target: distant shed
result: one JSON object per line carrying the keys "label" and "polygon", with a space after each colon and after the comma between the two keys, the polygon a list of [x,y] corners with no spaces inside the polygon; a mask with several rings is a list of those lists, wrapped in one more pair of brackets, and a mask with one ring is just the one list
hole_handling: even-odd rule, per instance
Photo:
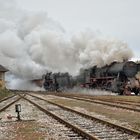
{"label": "distant shed", "polygon": [[7,69],[1,65],[0,66],[0,89],[4,89],[5,87],[5,72],[7,72],[9,70]]}
{"label": "distant shed", "polygon": [[44,83],[43,79],[39,78],[41,79],[34,79],[30,81],[36,85],[36,86],[41,87],[43,86],[43,81]]}

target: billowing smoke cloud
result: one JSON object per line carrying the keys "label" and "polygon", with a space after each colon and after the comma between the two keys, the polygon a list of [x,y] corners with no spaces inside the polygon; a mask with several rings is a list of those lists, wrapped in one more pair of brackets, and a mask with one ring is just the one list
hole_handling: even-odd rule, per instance
{"label": "billowing smoke cloud", "polygon": [[0,63],[9,69],[11,74],[21,79],[27,80],[40,77],[44,74],[47,70],[55,72],[69,72],[72,74],[77,74],[80,68],[85,67],[89,67],[95,65],[102,66],[106,64],[110,63],[115,60],[122,61],[124,59],[128,59],[132,57],[132,53],[125,43],[116,39],[104,37],[99,33],[88,30],[75,34],[70,37],[59,23],[50,18],[46,13],[42,12],[32,12],[26,11],[16,6],[16,0],[0,0],[0,59]]}

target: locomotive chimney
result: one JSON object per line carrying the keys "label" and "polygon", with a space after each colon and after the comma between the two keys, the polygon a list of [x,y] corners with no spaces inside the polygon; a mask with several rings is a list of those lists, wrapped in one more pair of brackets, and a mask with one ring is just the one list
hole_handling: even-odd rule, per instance
{"label": "locomotive chimney", "polygon": [[129,59],[123,58],[123,62],[127,62],[128,60]]}

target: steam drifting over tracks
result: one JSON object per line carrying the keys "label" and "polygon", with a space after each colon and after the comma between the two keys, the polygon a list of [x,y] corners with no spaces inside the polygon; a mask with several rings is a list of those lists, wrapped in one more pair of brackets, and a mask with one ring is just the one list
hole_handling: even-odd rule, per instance
{"label": "steam drifting over tracks", "polygon": [[[140,138],[140,132],[136,131],[123,127],[105,121],[88,115],[84,114],[80,112],[78,112],[69,108],[58,105],[49,101],[46,102],[46,100],[40,98],[35,96],[30,97],[28,96],[31,100],[34,100],[44,108],[46,108],[52,113],[60,117],[61,117],[61,121],[68,121],[70,125],[71,124],[72,124],[77,127],[84,132],[88,133],[89,135],[93,135],[98,139],[104,139],[108,140],[117,139],[121,140],[122,139],[135,139]],[[88,136],[87,138],[89,138]]]}

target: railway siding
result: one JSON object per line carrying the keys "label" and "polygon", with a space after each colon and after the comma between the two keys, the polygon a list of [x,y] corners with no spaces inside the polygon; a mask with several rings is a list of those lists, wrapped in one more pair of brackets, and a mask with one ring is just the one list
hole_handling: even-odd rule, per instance
{"label": "railway siding", "polygon": [[[88,119],[100,122],[102,121],[102,123],[103,125],[104,123],[103,128],[106,129],[108,128],[104,128],[105,126],[109,127],[113,125],[113,129],[115,127],[116,128],[115,131],[119,130],[119,134],[118,132],[117,135],[120,134],[121,138],[122,136],[123,138],[122,132],[121,135],[120,133],[121,131],[126,132],[130,134],[132,134],[132,133],[139,137],[140,137],[140,132],[129,129],[119,126],[116,125],[109,122],[103,121],[99,119],[94,117],[92,117],[88,115],[84,114],[80,112],[78,112],[69,108],[58,105],[54,103],[52,104],[55,105],[56,105],[60,107],[61,108],[65,108],[65,110],[68,110],[80,115],[86,117],[84,118],[88,118]],[[97,136],[101,138],[102,137],[106,138],[104,137],[113,137],[114,136],[115,138],[115,135],[111,136],[113,134],[110,134],[110,136],[102,136],[104,135],[100,136],[99,135]],[[130,136],[124,135],[124,137],[128,137]],[[52,109],[53,112],[55,112],[55,109]],[[81,119],[81,122],[85,122],[85,120],[82,121]],[[44,101],[46,100],[42,99],[40,100],[44,100]],[[66,114],[66,113],[67,112],[63,113]],[[61,113],[60,117],[62,115]],[[106,132],[109,133],[109,131]],[[66,117],[67,118],[69,115]],[[114,130],[113,133],[114,135]],[[51,103],[50,101],[49,103]]]}
{"label": "railway siding", "polygon": [[[11,97],[1,101],[0,104],[0,112],[4,111],[5,110],[12,105],[21,99],[21,97],[15,96],[11,96]],[[6,105],[5,106],[5,104],[6,104]]]}
{"label": "railway siding", "polygon": [[[13,120],[8,120],[5,118],[3,118],[0,122],[0,129],[1,131],[1,128],[3,133],[0,135],[0,139],[4,139],[5,138],[9,139],[8,136],[8,132],[9,134],[9,136],[13,138],[12,139],[26,139],[30,140],[35,139],[54,139],[69,140],[73,137],[77,140],[83,140],[83,138],[76,133],[75,133],[64,125],[51,117],[47,115],[43,112],[36,108],[37,107],[22,99],[16,103],[20,104],[19,103],[22,105],[22,109],[21,116],[22,121],[16,121],[16,118],[11,119]],[[15,106],[15,104],[14,104],[1,113],[1,116],[5,116],[5,114],[11,114],[12,116],[16,116],[16,114],[14,110]],[[5,133],[2,127],[4,126],[6,130]],[[27,107],[28,105],[28,109]]]}
{"label": "railway siding", "polygon": [[[18,95],[20,96],[14,96],[10,98],[4,99],[0,104],[4,106],[5,104],[10,103],[10,105],[6,105],[6,108],[4,110],[8,107],[14,104],[22,98],[24,99],[35,106],[43,112],[47,114],[49,114],[49,116],[53,116],[55,120],[59,121],[60,125],[62,128],[60,126],[60,130],[59,133],[61,133],[61,136],[57,135],[63,140],[67,139],[67,140],[71,139],[80,140],[85,139],[98,140],[102,139],[107,140],[115,140],[134,139],[139,139],[140,137],[140,132],[132,129],[117,125],[108,121],[103,120],[82,112],[67,106],[63,106],[62,104],[58,104],[52,100],[53,101],[44,99],[44,97],[40,95],[37,98],[34,93],[30,96],[31,95],[27,93],[21,94]],[[63,98],[63,100],[70,99],[70,101],[74,101],[77,99],[72,99],[63,97],[59,97],[59,98]],[[36,129],[39,130],[39,133],[37,132],[39,134],[42,129],[39,125]],[[25,114],[29,111],[27,107]],[[57,98],[57,96],[53,96],[53,97]],[[59,126],[59,124],[56,124],[56,126]],[[86,99],[85,102],[87,102]],[[37,111],[36,108],[35,111]],[[65,127],[62,126],[66,125],[65,126]]]}
{"label": "railway siding", "polygon": [[115,107],[111,107],[99,104],[87,102],[86,101],[76,100],[68,98],[55,96],[51,95],[33,94],[34,95],[41,97],[50,101],[52,101],[59,104],[64,105],[71,108],[75,108],[74,109],[96,117],[106,120],[113,123],[118,124],[125,127],[140,131],[140,123],[139,118],[140,114],[139,112],[131,111],[124,109],[117,108]]}
{"label": "railway siding", "polygon": [[138,108],[134,107],[125,106],[123,105],[114,103],[110,103],[98,100],[96,100],[86,99],[78,97],[70,97],[66,96],[66,98],[68,98],[78,100],[89,102],[94,103],[101,104],[113,107],[115,107],[119,108],[133,111],[140,112],[140,107],[136,107]]}
{"label": "railway siding", "polygon": [[34,105],[42,111],[47,114],[51,116],[60,122],[64,124],[68,127],[70,127],[73,131],[86,138],[93,140],[99,140],[99,139],[92,135],[91,135],[88,133],[79,128],[80,127],[75,126],[68,122],[62,119],[53,113],[52,113],[49,111],[43,108],[39,105],[34,102],[33,102],[30,100],[24,97],[23,98],[28,101],[32,104]]}

